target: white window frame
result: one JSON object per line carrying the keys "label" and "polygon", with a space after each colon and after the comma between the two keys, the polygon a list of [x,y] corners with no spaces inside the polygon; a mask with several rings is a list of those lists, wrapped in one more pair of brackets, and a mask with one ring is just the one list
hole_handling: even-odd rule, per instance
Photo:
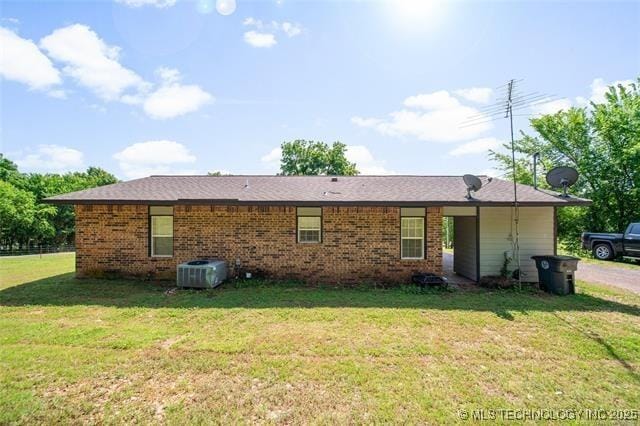
{"label": "white window frame", "polygon": [[[400,231],[400,254],[402,260],[424,260],[425,256],[425,238],[426,234],[425,229],[425,216],[401,216]],[[416,219],[420,219],[422,223],[422,236],[418,237],[404,237],[402,234],[403,226],[406,218],[412,220]],[[403,244],[404,240],[421,240],[421,257],[410,257],[404,255]]]}
{"label": "white window frame", "polygon": [[[296,239],[297,243],[302,244],[322,244],[322,208],[310,207],[299,207],[296,211]],[[319,226],[311,228],[312,227],[306,227],[304,228],[300,226],[300,217],[313,217],[319,219]],[[310,241],[301,241],[300,234],[301,236],[301,231],[318,231],[318,240]]]}
{"label": "white window frame", "polygon": [[[171,207],[157,207],[151,206],[149,210],[150,214],[149,219],[149,226],[150,228],[149,233],[150,255],[151,257],[164,258],[172,258],[174,250],[173,245],[174,231],[173,214],[167,214],[173,211]],[[154,238],[168,238],[169,236],[172,240],[172,245],[171,254],[158,254],[154,253]],[[154,234],[154,219],[160,217],[167,217],[171,218],[171,234]],[[153,214],[154,209],[160,213],[158,214]]]}

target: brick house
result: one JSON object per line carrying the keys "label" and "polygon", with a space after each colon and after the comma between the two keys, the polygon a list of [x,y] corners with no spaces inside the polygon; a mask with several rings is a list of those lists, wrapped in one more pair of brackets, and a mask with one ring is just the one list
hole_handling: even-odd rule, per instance
{"label": "brick house", "polygon": [[[454,217],[455,246],[453,268],[456,273],[473,280],[485,275],[497,274],[504,260],[504,254],[513,248],[514,224],[513,187],[511,182],[483,177],[484,186],[469,199],[461,176],[220,176],[153,176],[48,198],[52,204],[74,204],[76,215],[76,272],[78,277],[114,273],[126,276],[174,278],[178,263],[200,258],[226,259],[231,269],[258,272],[273,277],[337,283],[370,282],[406,282],[413,272],[424,271],[443,274],[442,221],[444,216]],[[523,278],[532,281],[538,280],[530,255],[556,253],[556,208],[569,205],[585,205],[590,201],[573,197],[565,198],[553,193],[518,184],[520,244]]]}

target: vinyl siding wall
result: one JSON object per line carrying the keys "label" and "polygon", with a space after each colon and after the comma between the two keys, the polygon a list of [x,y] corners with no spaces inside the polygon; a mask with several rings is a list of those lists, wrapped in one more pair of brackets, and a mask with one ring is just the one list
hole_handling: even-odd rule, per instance
{"label": "vinyl siding wall", "polygon": [[454,271],[458,274],[473,280],[477,280],[476,255],[476,217],[465,217],[459,216],[454,218]]}
{"label": "vinyl siding wall", "polygon": [[[554,207],[520,207],[520,255],[523,281],[532,282],[538,282],[537,270],[531,256],[545,254],[554,254]],[[504,251],[512,252],[512,243],[511,232],[515,234],[515,230],[512,213],[514,209],[509,207],[482,207],[480,211],[480,276],[493,275],[499,274],[504,260]],[[511,271],[516,268],[515,259],[509,266]]]}

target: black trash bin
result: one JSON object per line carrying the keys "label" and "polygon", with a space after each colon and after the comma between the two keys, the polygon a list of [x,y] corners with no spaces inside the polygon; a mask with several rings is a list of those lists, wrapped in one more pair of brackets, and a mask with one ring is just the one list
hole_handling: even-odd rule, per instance
{"label": "black trash bin", "polygon": [[559,295],[575,294],[574,273],[577,269],[579,258],[570,256],[556,255],[540,255],[531,257],[535,260],[539,278],[540,286],[544,291]]}

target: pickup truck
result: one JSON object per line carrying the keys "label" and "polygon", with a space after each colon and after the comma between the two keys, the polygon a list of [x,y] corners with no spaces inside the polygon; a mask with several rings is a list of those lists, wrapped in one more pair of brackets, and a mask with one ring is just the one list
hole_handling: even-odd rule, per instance
{"label": "pickup truck", "polygon": [[602,260],[610,260],[619,257],[631,257],[640,258],[640,223],[630,223],[623,234],[617,233],[594,233],[586,232],[581,235],[582,247],[587,250],[591,250],[595,258]]}

